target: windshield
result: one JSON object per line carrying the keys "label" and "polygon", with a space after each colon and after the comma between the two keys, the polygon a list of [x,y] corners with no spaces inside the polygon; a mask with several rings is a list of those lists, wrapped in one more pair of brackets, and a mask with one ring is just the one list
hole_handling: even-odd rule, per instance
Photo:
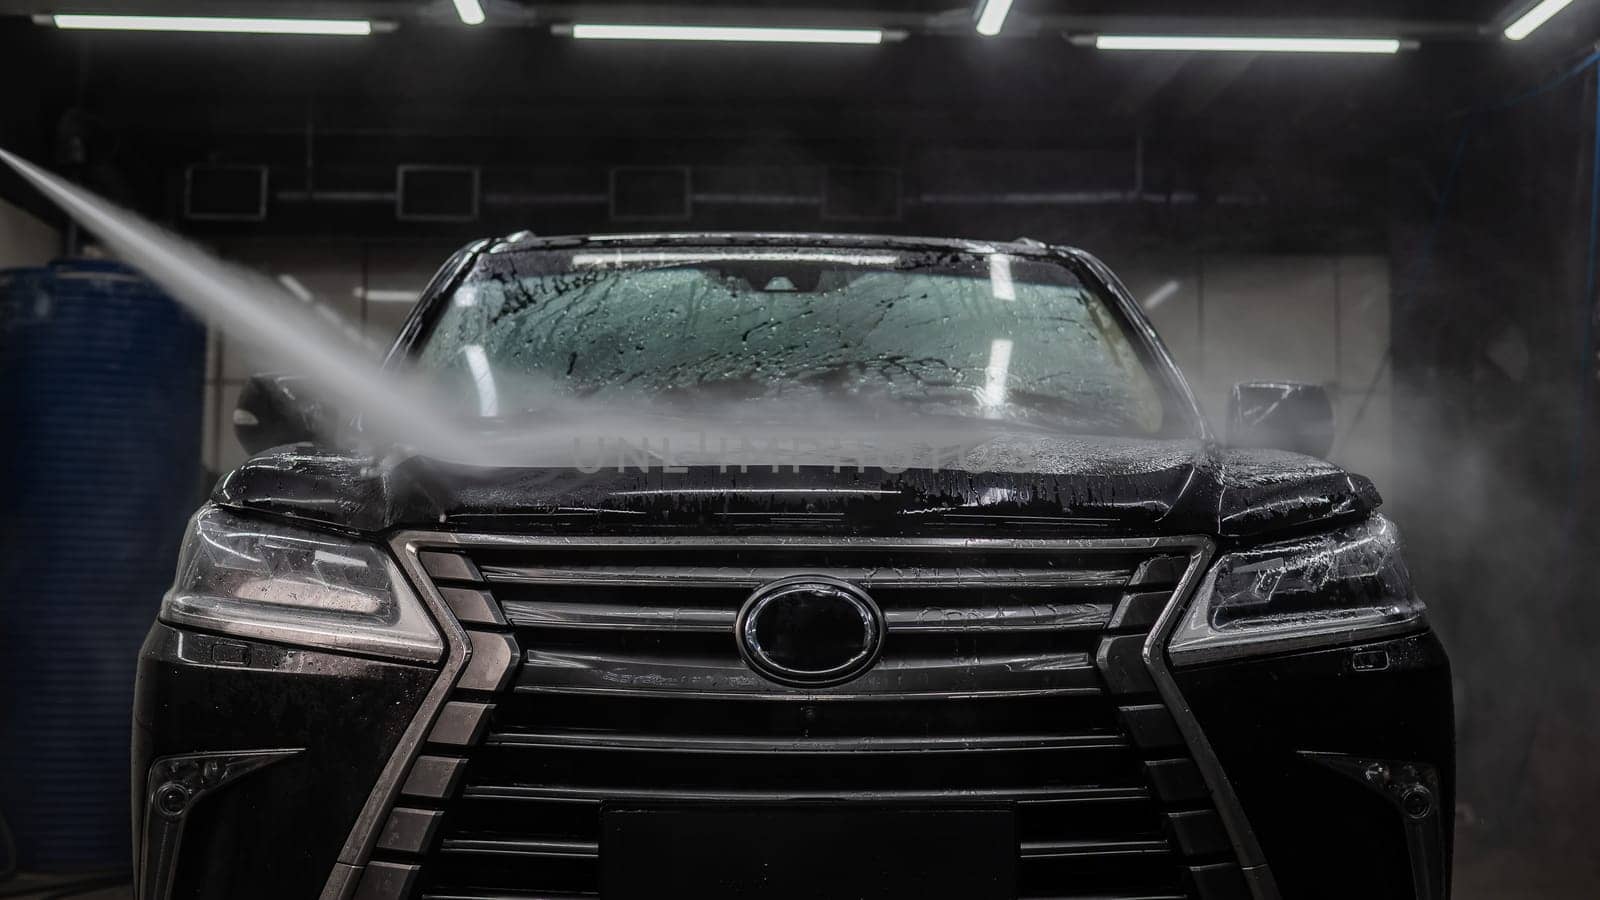
{"label": "windshield", "polygon": [[513,418],[570,399],[649,404],[652,411],[778,409],[786,402],[836,404],[853,411],[888,408],[920,414],[986,419],[1085,433],[1152,435],[1182,424],[1117,312],[1067,268],[1051,261],[1015,255],[836,248],[691,248],[513,252],[489,254],[438,313],[417,354],[418,365],[485,418]]}

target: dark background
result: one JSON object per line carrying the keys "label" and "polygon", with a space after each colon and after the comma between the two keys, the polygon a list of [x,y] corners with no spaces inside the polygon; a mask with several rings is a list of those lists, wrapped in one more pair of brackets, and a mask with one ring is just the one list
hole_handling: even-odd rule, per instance
{"label": "dark background", "polygon": [[[1519,9],[1494,0],[1257,0],[1097,2],[1019,0],[1001,38],[977,39],[962,2],[748,2],[720,9],[685,3],[486,4],[491,24],[464,29],[446,2],[271,3],[270,14],[370,15],[397,23],[395,32],[354,39],[66,33],[30,22],[36,6],[0,1],[0,145],[63,173],[232,257],[299,280],[386,340],[413,290],[453,247],[485,234],[698,229],[869,231],[1069,242],[1103,255],[1141,297],[1176,281],[1156,317],[1214,415],[1222,386],[1239,373],[1224,358],[1276,360],[1258,326],[1268,318],[1309,346],[1333,346],[1333,363],[1301,374],[1334,388],[1342,423],[1335,459],[1373,473],[1410,542],[1412,564],[1457,668],[1462,777],[1458,823],[1458,894],[1470,897],[1593,896],[1599,872],[1587,818],[1600,800],[1596,589],[1595,278],[1596,68],[1582,68],[1600,32],[1600,4],[1581,0],[1524,42],[1503,41],[1498,30]],[[872,25],[906,29],[906,39],[872,48],[579,43],[549,34],[549,23],[574,20]],[[1103,53],[1069,43],[1062,33],[1088,30],[1396,34],[1421,44],[1394,57]],[[185,215],[186,171],[205,164],[267,167],[266,219],[256,222],[203,221]],[[476,166],[479,204],[472,221],[398,221],[397,166]],[[249,355],[214,339],[207,396],[206,464],[215,470],[238,457],[223,426]],[[0,198],[49,227],[3,232],[70,242],[73,232],[42,199],[0,174]],[[261,5],[175,2],[121,3],[117,11],[262,13]],[[1349,321],[1361,326],[1359,359],[1347,364],[1340,330]],[[1302,295],[1331,284],[1332,319]]]}

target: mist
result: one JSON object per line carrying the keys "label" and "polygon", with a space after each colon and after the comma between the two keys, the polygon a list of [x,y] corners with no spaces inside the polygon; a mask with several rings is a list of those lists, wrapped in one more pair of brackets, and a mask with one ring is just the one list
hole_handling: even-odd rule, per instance
{"label": "mist", "polygon": [[[1462,363],[1468,371],[1447,376],[1434,360],[1401,360],[1427,392],[1398,391],[1392,433],[1355,434],[1341,440],[1333,461],[1377,461],[1385,511],[1401,528],[1407,560],[1431,620],[1451,654],[1457,730],[1456,895],[1464,900],[1587,895],[1598,877],[1588,816],[1600,792],[1600,776],[1589,763],[1600,744],[1600,695],[1595,654],[1597,611],[1589,564],[1595,557],[1590,491],[1573,482],[1570,461],[1577,428],[1568,396],[1541,383],[1537,358],[1530,369],[1497,364],[1486,355]],[[1472,387],[1479,410],[1462,411],[1441,385],[1456,374]],[[1429,276],[1421,289],[1443,293],[1448,289]],[[1538,859],[1535,879],[1520,867]]]}
{"label": "mist", "polygon": [[[1536,845],[1554,856],[1591,849],[1585,815],[1600,786],[1586,761],[1600,741],[1600,713],[1592,641],[1594,616],[1581,601],[1592,600],[1587,578],[1577,577],[1588,546],[1557,497],[1559,477],[1505,462],[1521,453],[1548,456],[1547,472],[1559,472],[1571,435],[1552,423],[1542,443],[1485,431],[1468,435],[1429,416],[1397,414],[1394,436],[1343,435],[1335,456],[1384,461],[1387,511],[1401,526],[1420,591],[1454,658],[1460,758],[1458,865],[1473,865],[1475,854]],[[307,376],[332,403],[361,419],[363,446],[396,448],[466,465],[560,467],[587,474],[706,465],[738,470],[815,465],[894,472],[914,468],[983,470],[1001,454],[1007,466],[1049,468],[1054,461],[1029,452],[1028,442],[1000,423],[931,424],[891,407],[865,412],[820,402],[785,406],[781,417],[711,404],[689,409],[581,401],[537,383],[504,384],[504,391],[541,410],[540,425],[477,433],[462,428],[461,400],[442,395],[433,383],[386,369],[355,326],[325,305],[297,297],[252,269],[222,261],[196,245],[2,149],[0,159],[197,316],[282,368]]]}

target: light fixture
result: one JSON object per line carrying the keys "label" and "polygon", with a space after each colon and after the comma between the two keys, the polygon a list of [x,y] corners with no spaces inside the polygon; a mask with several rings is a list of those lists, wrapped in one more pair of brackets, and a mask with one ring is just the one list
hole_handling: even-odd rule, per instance
{"label": "light fixture", "polygon": [[57,14],[38,18],[61,29],[78,30],[103,30],[300,35],[364,36],[373,33],[373,23],[366,20],[162,16],[78,14]]}
{"label": "light fixture", "polygon": [[461,21],[467,25],[478,25],[483,23],[486,18],[479,0],[453,0],[455,8]]}
{"label": "light fixture", "polygon": [[999,253],[993,253],[988,256],[988,263],[992,294],[995,299],[1011,301],[1016,300],[1015,285],[1011,269],[1011,260],[1009,256]]}
{"label": "light fixture", "polygon": [[1522,40],[1572,3],[1572,0],[1543,0],[1507,27],[1504,31],[1505,38],[1515,41]]}
{"label": "light fixture", "polygon": [[976,29],[979,34],[985,36],[995,36],[999,34],[1012,5],[1013,0],[983,0],[977,19]]}
{"label": "light fixture", "polygon": [[352,289],[352,295],[357,299],[361,299],[373,303],[415,303],[419,296],[419,291],[384,289],[375,289],[358,286]]}
{"label": "light fixture", "polygon": [[484,418],[492,418],[498,416],[498,399],[493,370],[483,347],[477,343],[462,348],[462,354],[466,361],[479,398],[479,415]]}
{"label": "light fixture", "polygon": [[1098,35],[1094,37],[1094,46],[1102,50],[1125,51],[1171,51],[1204,52],[1395,54],[1402,48],[1402,41],[1394,38],[1267,37],[1219,36]]}
{"label": "light fixture", "polygon": [[314,296],[294,275],[285,273],[278,276],[277,281],[292,295],[300,301],[309,303],[314,301]]}
{"label": "light fixture", "polygon": [[1154,310],[1176,294],[1181,286],[1179,280],[1169,280],[1163,284],[1146,297],[1142,305],[1146,311]]}
{"label": "light fixture", "polygon": [[553,34],[568,34],[576,39],[621,40],[833,44],[881,44],[886,37],[882,29],[808,28],[649,25],[573,24],[552,26]]}
{"label": "light fixture", "polygon": [[992,341],[989,361],[986,371],[985,387],[981,396],[981,405],[991,413],[996,413],[1006,405],[1008,373],[1014,343],[1008,339],[999,338]]}

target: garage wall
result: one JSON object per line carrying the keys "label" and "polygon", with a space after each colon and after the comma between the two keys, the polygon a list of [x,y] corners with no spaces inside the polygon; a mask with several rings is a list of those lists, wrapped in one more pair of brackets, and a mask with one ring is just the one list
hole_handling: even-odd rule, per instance
{"label": "garage wall", "polygon": [[[1390,465],[1390,385],[1384,360],[1389,338],[1389,276],[1387,259],[1378,255],[1181,254],[1108,256],[1108,261],[1144,306],[1192,383],[1208,416],[1221,435],[1229,390],[1233,382],[1252,379],[1283,379],[1325,384],[1333,394],[1340,438],[1333,459],[1387,484]],[[325,242],[314,245],[265,240],[222,246],[224,254],[279,279],[285,276],[362,327],[376,357],[392,342],[414,299],[456,246],[446,242]],[[257,359],[248,348],[213,334],[207,393],[205,464],[214,471],[226,471],[246,457],[231,433],[231,411],[249,374],[271,368],[270,360]]]}
{"label": "garage wall", "polygon": [[1230,254],[1108,258],[1152,320],[1193,386],[1203,409],[1219,435],[1225,435],[1227,402],[1233,383],[1249,380],[1291,380],[1325,385],[1334,400],[1337,437],[1331,456],[1334,461],[1374,478],[1381,487],[1392,483],[1391,380],[1386,358],[1390,339],[1390,284],[1388,259],[1380,255]]}
{"label": "garage wall", "polygon": [[0,198],[0,269],[16,267],[41,265],[60,254],[60,236],[56,229]]}

